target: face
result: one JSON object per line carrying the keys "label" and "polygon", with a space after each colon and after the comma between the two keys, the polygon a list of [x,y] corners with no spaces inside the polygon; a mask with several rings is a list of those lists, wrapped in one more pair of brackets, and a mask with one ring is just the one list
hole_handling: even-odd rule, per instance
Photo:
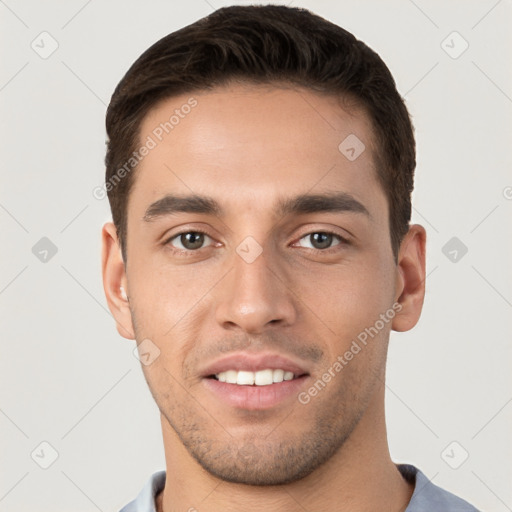
{"label": "face", "polygon": [[[290,482],[308,475],[341,449],[381,396],[388,336],[403,307],[395,303],[404,292],[404,274],[394,260],[390,239],[387,201],[376,175],[371,124],[358,106],[304,90],[237,85],[208,92],[185,95],[164,101],[146,116],[141,127],[141,144],[151,139],[156,143],[138,165],[128,205],[127,264],[125,269],[117,251],[104,249],[110,275],[117,274],[130,300],[111,305],[123,335],[136,338],[146,364],[141,365],[154,399],[167,423],[191,456],[208,472],[228,481],[265,485]],[[161,129],[175,112],[172,128]]]}

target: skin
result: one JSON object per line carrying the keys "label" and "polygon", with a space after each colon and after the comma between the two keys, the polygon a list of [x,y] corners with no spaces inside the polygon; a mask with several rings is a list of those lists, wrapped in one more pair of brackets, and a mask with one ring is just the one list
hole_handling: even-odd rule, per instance
{"label": "skin", "polygon": [[[141,367],[160,411],[167,470],[166,486],[156,502],[160,511],[206,510],[341,511],[400,511],[406,508],[413,490],[402,478],[389,456],[384,415],[385,364],[390,330],[405,331],[416,325],[424,299],[425,262],[425,229],[412,225],[395,260],[390,241],[387,200],[375,173],[372,127],[365,112],[352,103],[301,89],[237,84],[211,91],[192,94],[199,104],[139,163],[128,204],[127,261],[123,262],[114,225],[108,222],[103,228],[103,281],[108,304],[121,335],[140,343],[148,337],[161,353],[152,363]],[[239,349],[251,353],[277,352],[301,362],[309,374],[300,391],[306,391],[350,347],[353,340],[395,304],[401,310],[306,406],[293,395],[272,409],[256,411],[226,405],[204,386],[201,370],[212,360]],[[279,199],[304,194],[327,194],[344,191],[364,206],[368,213],[343,211],[280,215],[274,210]],[[224,211],[222,215],[180,212],[146,221],[142,219],[149,205],[167,194],[206,195],[216,200]],[[141,142],[192,95],[183,95],[161,102],[142,121],[140,137]],[[355,161],[349,161],[337,147],[350,134],[355,134],[367,147]],[[175,234],[204,229],[209,236],[200,249],[186,249]],[[250,235],[263,251],[252,263],[247,263],[235,249]],[[331,248],[316,248],[311,233],[335,232]],[[121,285],[129,298],[121,296]]]}

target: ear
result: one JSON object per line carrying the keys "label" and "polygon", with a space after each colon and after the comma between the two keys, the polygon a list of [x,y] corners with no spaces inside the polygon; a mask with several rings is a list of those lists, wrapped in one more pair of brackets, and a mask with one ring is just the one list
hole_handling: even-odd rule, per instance
{"label": "ear", "polygon": [[120,335],[128,339],[135,339],[131,313],[129,306],[129,294],[124,262],[122,256],[115,226],[112,222],[107,222],[102,229],[102,266],[103,286],[109,308],[116,322],[118,331]]}
{"label": "ear", "polygon": [[401,244],[398,257],[396,293],[395,302],[401,306],[394,318],[392,324],[392,329],[396,331],[407,331],[414,327],[420,318],[421,312],[423,306],[425,290],[425,257],[426,235],[425,229],[419,225],[411,225]]}

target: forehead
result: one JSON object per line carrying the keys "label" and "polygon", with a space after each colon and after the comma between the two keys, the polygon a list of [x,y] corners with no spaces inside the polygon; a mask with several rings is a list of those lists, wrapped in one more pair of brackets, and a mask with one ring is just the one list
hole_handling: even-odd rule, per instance
{"label": "forehead", "polygon": [[167,193],[194,193],[223,198],[247,209],[274,198],[304,193],[308,191],[321,192],[336,190],[347,192],[361,200],[370,193],[379,194],[374,162],[374,145],[371,124],[365,112],[349,99],[323,95],[299,88],[252,85],[233,85],[208,91],[181,95],[160,102],[146,116],[140,126],[139,145],[152,146],[137,166],[130,201],[138,216],[141,208]]}

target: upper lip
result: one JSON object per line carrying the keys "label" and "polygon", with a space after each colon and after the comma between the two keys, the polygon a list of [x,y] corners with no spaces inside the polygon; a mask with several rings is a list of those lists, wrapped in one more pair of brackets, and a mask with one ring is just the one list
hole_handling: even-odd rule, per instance
{"label": "upper lip", "polygon": [[204,378],[213,375],[229,370],[244,371],[251,371],[255,372],[267,369],[282,369],[293,373],[298,376],[308,373],[306,369],[289,357],[283,355],[272,353],[254,353],[241,352],[222,357],[208,364],[201,373]]}

